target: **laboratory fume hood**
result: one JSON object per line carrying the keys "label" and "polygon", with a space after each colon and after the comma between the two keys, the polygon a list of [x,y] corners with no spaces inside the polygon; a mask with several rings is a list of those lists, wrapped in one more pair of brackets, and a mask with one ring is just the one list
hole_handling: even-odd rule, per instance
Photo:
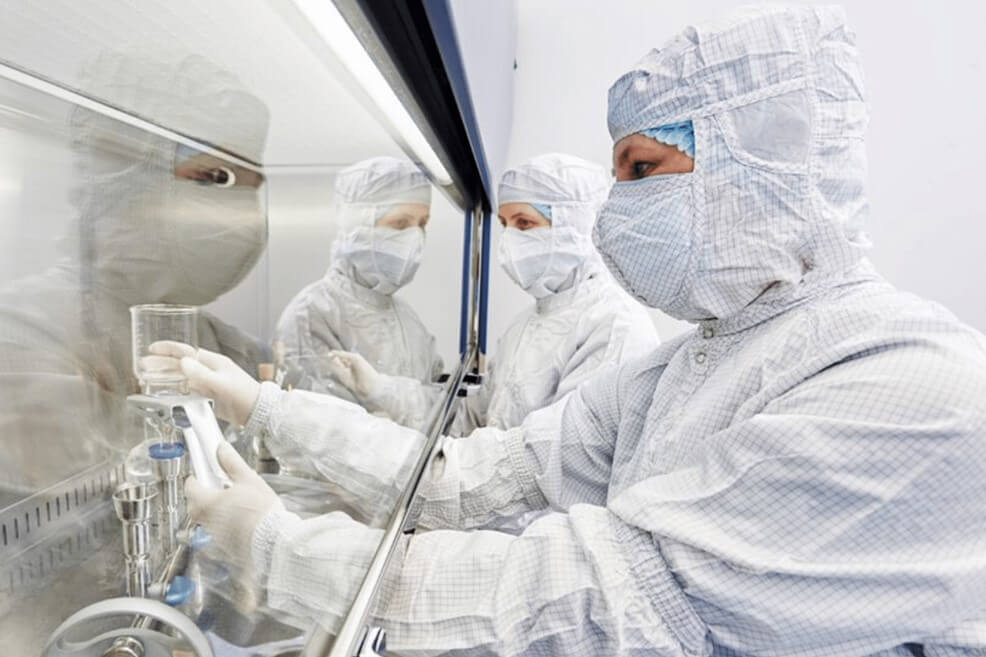
{"label": "laboratory fume hood", "polygon": [[[0,8],[0,441],[0,635],[8,655],[294,655],[336,657],[385,653],[385,634],[371,621],[393,553],[416,527],[415,490],[464,388],[484,375],[491,210],[494,205],[488,135],[475,111],[476,75],[463,51],[462,20],[476,20],[481,10],[441,0],[311,0],[123,2],[54,0],[42,3],[10,2]],[[200,399],[147,396],[134,355],[131,307],[146,304],[194,306],[196,346],[224,354],[259,379],[360,402],[324,373],[325,346],[299,356],[290,331],[297,305],[329,284],[335,258],[351,235],[416,202],[428,222],[416,275],[386,303],[394,303],[395,334],[369,312],[312,302],[306,318],[339,326],[310,331],[362,337],[332,347],[360,353],[381,371],[420,359],[420,344],[434,345],[427,385],[434,404],[409,427],[424,437],[387,494],[367,497],[278,460],[259,439],[233,423],[211,423],[282,497],[287,508],[306,518],[341,510],[382,532],[360,586],[348,593],[342,618],[311,622],[269,605],[266,593],[210,548],[210,535],[186,520],[180,485],[192,465],[180,436],[201,433],[213,407]],[[374,161],[403,162],[434,191],[412,202],[375,187],[372,204],[352,187],[379,183],[353,175],[354,165]],[[510,23],[502,2],[485,19]]]}

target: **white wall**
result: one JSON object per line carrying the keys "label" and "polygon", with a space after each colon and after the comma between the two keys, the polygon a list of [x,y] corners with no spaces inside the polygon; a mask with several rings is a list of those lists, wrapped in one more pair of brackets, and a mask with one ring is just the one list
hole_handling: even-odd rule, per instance
{"label": "white wall", "polygon": [[[875,246],[871,256],[883,274],[898,286],[945,304],[966,322],[986,331],[986,258],[981,254],[986,240],[986,195],[981,193],[986,167],[986,58],[981,32],[986,20],[985,4],[955,0],[939,2],[848,0],[843,3],[855,28],[865,69],[872,117],[868,138],[872,218],[869,229]],[[689,22],[709,17],[740,3],[721,0],[658,3],[651,0],[519,0],[518,11],[517,59],[514,116],[509,165],[551,149],[565,151],[608,165],[611,143],[605,126],[606,93],[610,84],[649,49],[657,46]],[[499,335],[524,297],[497,267],[493,273],[491,335]],[[655,313],[655,322],[665,339],[686,326]]]}
{"label": "white wall", "polygon": [[470,84],[470,90],[487,160],[493,174],[503,169],[507,160],[514,102],[514,54],[516,50],[516,0],[452,0],[451,7],[464,68]]}

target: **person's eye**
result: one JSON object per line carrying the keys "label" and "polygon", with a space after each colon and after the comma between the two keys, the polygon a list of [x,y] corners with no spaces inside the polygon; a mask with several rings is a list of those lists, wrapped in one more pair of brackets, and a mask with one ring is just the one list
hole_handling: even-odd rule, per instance
{"label": "person's eye", "polygon": [[639,179],[647,176],[650,171],[656,166],[654,162],[637,161],[632,164],[631,168],[631,172],[633,179]]}

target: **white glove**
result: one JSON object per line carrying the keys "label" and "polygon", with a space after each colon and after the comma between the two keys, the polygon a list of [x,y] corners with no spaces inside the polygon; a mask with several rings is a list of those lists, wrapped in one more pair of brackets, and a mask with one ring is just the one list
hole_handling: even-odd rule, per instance
{"label": "white glove", "polygon": [[338,351],[332,351],[328,353],[327,364],[329,370],[333,377],[352,392],[363,398],[370,396],[382,382],[381,377],[374,367],[360,355],[354,352]]}
{"label": "white glove", "polygon": [[227,357],[204,349],[196,349],[186,344],[170,341],[159,341],[150,346],[149,351],[159,367],[166,358],[180,359],[180,368],[188,380],[192,392],[213,400],[216,414],[219,418],[239,426],[246,425],[260,392],[260,384],[256,380]]}
{"label": "white glove", "polygon": [[270,512],[284,509],[283,505],[275,492],[240,456],[230,444],[222,443],[217,451],[217,459],[232,481],[233,486],[220,490],[203,487],[192,475],[187,478],[184,486],[189,517],[203,527],[213,537],[212,545],[228,563],[236,567],[247,582],[253,581],[254,577],[251,558],[251,550],[254,531],[262,519]]}

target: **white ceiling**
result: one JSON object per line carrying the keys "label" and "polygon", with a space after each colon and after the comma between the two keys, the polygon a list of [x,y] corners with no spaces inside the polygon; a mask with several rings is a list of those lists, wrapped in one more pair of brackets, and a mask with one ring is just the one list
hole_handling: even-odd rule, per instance
{"label": "white ceiling", "polygon": [[[268,166],[345,165],[373,155],[401,155],[396,143],[283,18],[289,4],[283,0],[207,0],[128,1],[124,0],[43,0],[1,0],[0,5],[0,60],[59,84],[92,95],[81,80],[82,67],[105,51],[134,53],[162,65],[174,64],[195,53],[238,77],[244,89],[266,104],[272,118],[261,162]],[[199,125],[182,125],[186,118],[169,116],[144,116],[168,128],[208,142],[218,141]],[[126,96],[114,97],[112,89],[101,90],[99,99],[128,111]]]}

